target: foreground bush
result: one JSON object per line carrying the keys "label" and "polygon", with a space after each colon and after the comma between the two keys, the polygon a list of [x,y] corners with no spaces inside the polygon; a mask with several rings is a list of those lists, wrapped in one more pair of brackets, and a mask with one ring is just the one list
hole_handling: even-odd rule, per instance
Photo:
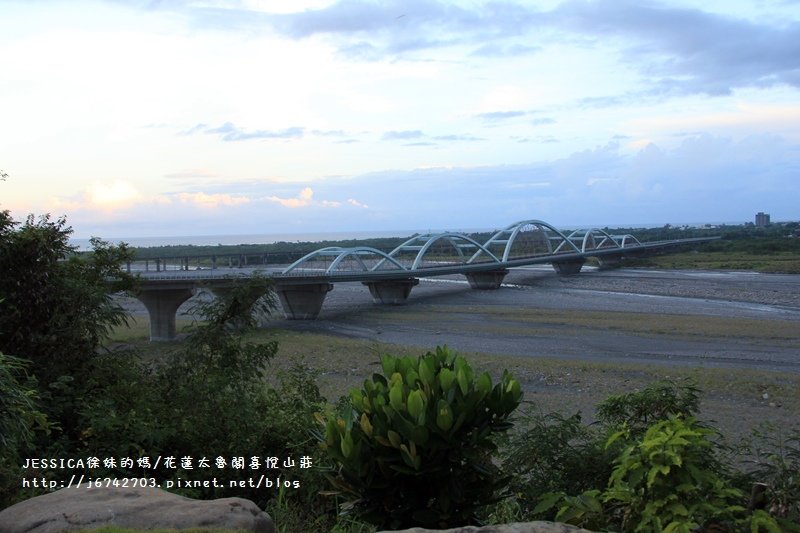
{"label": "foreground bush", "polygon": [[[705,531],[800,532],[797,517],[797,502],[800,498],[800,434],[795,432],[778,439],[762,434],[753,445],[743,447],[743,454],[756,455],[755,466],[748,472],[731,468],[731,464],[742,465],[742,456],[731,456],[731,450],[722,444],[716,430],[698,422],[693,416],[699,405],[699,392],[693,385],[659,381],[640,391],[610,397],[597,406],[598,423],[588,426],[582,423],[579,415],[567,418],[554,414],[529,417],[527,430],[511,438],[503,453],[503,461],[511,465],[513,475],[512,486],[515,497],[496,509],[492,518],[507,521],[542,519],[562,521],[596,531],[642,532],[647,533]],[[750,487],[759,488],[748,498]]]}
{"label": "foreground bush", "polygon": [[39,411],[39,399],[35,381],[27,375],[28,361],[5,355],[0,351],[0,509],[13,502],[19,486],[20,471],[19,462],[33,446],[37,430],[47,430],[49,425],[46,416]]}
{"label": "foreground bush", "polygon": [[488,372],[476,377],[465,359],[443,347],[418,358],[385,356],[381,360],[384,373],[365,380],[363,389],[350,391],[350,404],[343,416],[326,420],[324,435],[319,435],[329,456],[338,463],[338,470],[331,480],[336,489],[352,499],[345,506],[363,519],[380,527],[403,528],[418,525],[433,527],[451,527],[475,522],[475,513],[478,508],[498,499],[507,482],[491,459],[496,447],[493,437],[496,433],[510,428],[509,416],[519,404],[521,397],[520,384],[505,372],[500,382],[493,386]]}
{"label": "foreground bush", "polygon": [[787,531],[800,531],[800,429],[788,430],[768,425],[764,425],[756,431],[743,450],[749,455],[749,468],[745,478],[752,484],[751,507],[765,509]]}
{"label": "foreground bush", "polygon": [[[589,490],[576,497],[561,495],[556,520],[578,524],[586,527],[618,530],[626,532],[689,532],[701,528],[706,531],[711,525],[724,525],[723,529],[729,529],[746,509],[739,505],[742,500],[742,493],[728,484],[724,470],[714,461],[712,444],[708,437],[714,432],[698,425],[694,419],[671,416],[669,419],[654,423],[641,438],[633,438],[629,430],[622,430],[610,438],[606,446],[610,446],[619,439],[624,445],[624,449],[614,461],[615,467],[605,490]],[[552,500],[546,499],[541,507],[549,507]]]}
{"label": "foreground bush", "polygon": [[[317,447],[309,435],[314,413],[323,409],[324,400],[318,391],[313,373],[298,365],[277,378],[277,387],[267,386],[267,373],[278,348],[275,342],[249,342],[246,334],[255,324],[252,306],[266,314],[276,305],[270,297],[268,279],[255,277],[197,309],[202,321],[195,324],[191,334],[180,347],[160,361],[147,365],[126,354],[121,357],[116,353],[99,359],[95,374],[88,380],[96,386],[80,407],[83,441],[80,453],[105,457],[170,456],[176,458],[177,468],[135,469],[134,474],[176,483],[208,480],[212,472],[220,487],[192,487],[178,492],[197,498],[214,498],[233,495],[249,498],[264,508],[278,491],[249,487],[249,480],[262,474],[274,480],[299,481],[302,489],[289,491],[293,497],[303,497],[307,505],[325,481],[319,470],[301,469],[296,464],[301,455],[314,458]],[[221,468],[197,468],[196,462],[204,457],[213,465],[216,458],[242,457],[244,466],[236,468],[229,464]],[[266,469],[263,457],[279,457],[278,467]],[[182,468],[179,462],[182,457],[192,458],[195,468]],[[291,457],[295,466],[283,466],[284,460]],[[244,486],[230,488],[231,482],[242,482]],[[119,468],[117,476],[132,475]],[[252,457],[259,457],[258,466],[251,462]]]}

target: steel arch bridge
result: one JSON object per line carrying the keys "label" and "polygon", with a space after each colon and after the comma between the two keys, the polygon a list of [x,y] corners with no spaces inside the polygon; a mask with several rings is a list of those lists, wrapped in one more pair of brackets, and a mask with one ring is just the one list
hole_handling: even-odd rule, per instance
{"label": "steel arch bridge", "polygon": [[631,235],[612,235],[598,228],[576,230],[567,235],[544,221],[532,219],[514,223],[494,233],[484,244],[465,234],[449,232],[414,236],[389,252],[367,247],[328,247],[309,253],[274,276],[278,293],[288,318],[301,319],[315,318],[321,309],[326,293],[332,290],[334,281],[360,281],[368,287],[376,303],[399,304],[405,302],[419,278],[458,274],[464,275],[473,289],[498,289],[509,268],[548,263],[561,275],[577,274],[589,256],[597,259],[602,267],[614,266],[627,257],[654,251],[661,251],[682,244],[712,240],[708,238],[643,243]]}
{"label": "steel arch bridge", "polygon": [[[596,258],[602,267],[614,266],[627,257],[654,252],[663,252],[681,245],[711,241],[719,237],[684,239],[642,243],[631,235],[612,235],[599,228],[582,229],[565,234],[544,221],[532,219],[514,223],[494,233],[486,242],[481,243],[466,234],[449,232],[414,236],[389,252],[362,246],[348,248],[334,247],[321,248],[306,255],[271,277],[287,318],[292,319],[315,319],[320,312],[325,298],[336,282],[361,282],[368,287],[376,303],[403,304],[420,278],[463,274],[473,289],[498,289],[510,268],[549,263],[561,275],[578,274],[588,257]],[[146,306],[150,315],[152,340],[167,340],[175,336],[175,313],[182,302],[189,298],[198,286],[224,292],[233,281],[212,273],[196,272],[186,280],[171,275],[165,279],[141,278],[139,298]]]}
{"label": "steel arch bridge", "polygon": [[383,278],[387,275],[407,274],[413,276],[426,276],[494,270],[537,263],[571,263],[598,254],[602,256],[622,256],[624,252],[632,253],[644,246],[632,235],[613,236],[602,230],[594,228],[574,231],[567,235],[542,220],[525,220],[510,225],[496,232],[483,244],[464,234],[451,232],[419,235],[412,237],[388,253],[369,247],[327,247],[311,252],[284,269],[280,276],[312,276],[349,277],[355,275],[361,280],[365,277]]}

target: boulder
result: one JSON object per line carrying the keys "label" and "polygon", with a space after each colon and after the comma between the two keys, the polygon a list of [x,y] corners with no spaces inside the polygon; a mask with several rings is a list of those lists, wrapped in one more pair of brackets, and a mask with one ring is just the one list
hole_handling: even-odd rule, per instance
{"label": "boulder", "polygon": [[194,527],[215,527],[237,529],[259,533],[275,533],[275,528],[272,519],[251,501],[240,498],[226,498],[214,500],[195,500],[167,492],[158,488],[141,487],[133,488],[67,488],[23,501],[0,512],[0,533],[54,533],[97,528],[109,525],[145,530],[159,528],[187,529]]}
{"label": "boulder", "polygon": [[[472,526],[459,527],[445,530],[434,530],[422,528],[413,528],[395,532],[392,533],[592,533],[587,530],[566,524],[544,521],[533,521],[535,522],[514,523],[499,525],[484,526],[480,527]],[[378,532],[381,533],[390,533],[388,532]]]}

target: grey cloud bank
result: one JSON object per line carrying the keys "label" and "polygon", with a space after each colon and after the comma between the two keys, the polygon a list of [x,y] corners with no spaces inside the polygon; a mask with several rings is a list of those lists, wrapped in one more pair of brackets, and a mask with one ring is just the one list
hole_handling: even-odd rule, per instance
{"label": "grey cloud bank", "polygon": [[[597,1],[567,1],[548,11],[536,9],[524,2],[485,2],[468,9],[445,2],[416,0],[386,0],[382,1],[339,1],[326,8],[285,15],[273,15],[245,10],[196,8],[195,14],[200,21],[236,29],[269,27],[297,40],[319,35],[335,38],[343,52],[358,57],[372,59],[457,45],[473,45],[472,55],[487,57],[510,57],[539,53],[542,43],[578,37],[599,43],[615,42],[625,60],[650,82],[650,91],[661,94],[699,93],[713,95],[726,94],[738,87],[763,87],[782,84],[800,87],[800,23],[792,20],[780,23],[746,20],[693,8],[681,7],[665,2],[643,2],[631,0]],[[526,43],[514,42],[518,37],[525,37]]]}
{"label": "grey cloud bank", "polygon": [[[494,0],[267,0],[181,0],[156,2],[40,0],[0,3],[0,15],[12,29],[0,36],[0,69],[8,79],[0,109],[8,126],[0,134],[6,160],[0,163],[20,180],[3,182],[11,194],[1,200],[16,210],[67,212],[73,225],[101,234],[126,234],[263,233],[273,226],[287,232],[412,228],[489,228],[532,217],[567,226],[750,220],[756,211],[768,211],[775,220],[800,218],[800,3],[777,0]],[[33,122],[31,116],[48,117],[47,129]],[[140,215],[151,209],[160,213],[152,221]]]}
{"label": "grey cloud bank", "polygon": [[[263,183],[222,184],[205,192],[222,192],[249,200],[245,203],[208,209],[177,203],[170,207],[177,221],[168,228],[143,220],[132,210],[130,219],[104,229],[104,234],[120,234],[118,228],[141,235],[264,233],[276,227],[285,233],[325,227],[327,231],[417,229],[495,228],[519,219],[537,218],[564,227],[734,221],[748,221],[756,211],[768,210],[775,220],[797,219],[798,192],[785,185],[800,173],[800,147],[777,137],[762,134],[738,141],[705,135],[686,138],[676,149],[664,150],[652,144],[630,155],[615,143],[579,152],[565,158],[526,165],[420,169],[412,171],[383,171],[350,178],[333,177],[313,183]],[[291,207],[275,204],[274,198],[312,197],[303,187],[312,186],[314,202]]]}

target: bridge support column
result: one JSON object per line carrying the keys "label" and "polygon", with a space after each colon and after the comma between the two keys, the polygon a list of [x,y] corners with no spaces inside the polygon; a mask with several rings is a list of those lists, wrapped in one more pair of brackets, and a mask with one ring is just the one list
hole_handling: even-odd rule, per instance
{"label": "bridge support column", "polygon": [[147,308],[150,319],[150,341],[168,341],[176,338],[176,313],[179,307],[194,294],[194,290],[190,288],[172,288],[170,289],[158,289],[139,292],[136,296]]}
{"label": "bridge support column", "polygon": [[500,287],[504,278],[509,272],[507,269],[500,269],[484,272],[475,272],[465,274],[471,288],[482,290],[496,290]]}
{"label": "bridge support column", "polygon": [[[239,299],[237,307],[245,307],[250,309],[251,317],[255,311],[253,307],[258,300],[265,294],[265,291],[254,288],[245,292],[239,289]],[[235,289],[234,287],[224,286],[212,286],[206,288],[217,298],[229,298]],[[267,325],[268,321],[268,316],[262,316],[260,313],[255,316],[258,325],[262,327]]]}
{"label": "bridge support column", "polygon": [[576,259],[574,260],[554,262],[553,261],[552,265],[555,271],[560,275],[569,275],[576,274],[580,272],[582,267],[585,262],[585,259]]}
{"label": "bridge support column", "polygon": [[[265,294],[265,291],[256,289],[252,289],[245,292],[239,289],[240,294],[239,295],[243,301],[241,303],[246,306],[251,306],[255,304],[257,300]],[[207,288],[217,297],[222,298],[228,297],[235,289],[235,287],[221,286],[212,286]]]}
{"label": "bridge support column", "polygon": [[622,262],[623,258],[622,256],[603,256],[597,258],[599,263],[599,268],[602,270],[606,270],[616,268],[620,266]]}
{"label": "bridge support column", "polygon": [[413,287],[419,283],[419,280],[415,278],[407,279],[379,281],[361,282],[368,287],[375,303],[394,305],[401,305],[405,303]]}
{"label": "bridge support column", "polygon": [[292,320],[312,320],[317,318],[327,293],[333,289],[333,284],[329,283],[314,283],[316,284],[296,285],[277,285],[275,289],[281,302],[286,318]]}

